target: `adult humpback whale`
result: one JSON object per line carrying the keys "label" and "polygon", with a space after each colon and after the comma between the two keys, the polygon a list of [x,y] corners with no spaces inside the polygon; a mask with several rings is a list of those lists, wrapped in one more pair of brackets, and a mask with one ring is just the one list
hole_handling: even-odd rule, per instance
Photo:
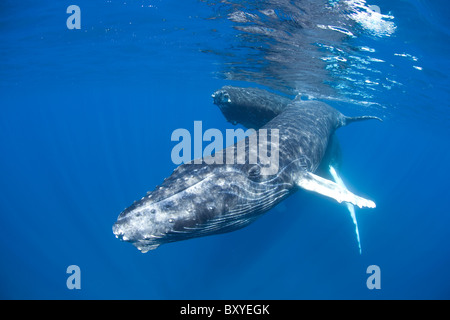
{"label": "adult humpback whale", "polygon": [[[271,133],[276,131],[279,136],[279,145],[270,147],[272,153],[276,147],[279,154],[278,172],[269,174],[264,169],[267,163],[248,163],[206,164],[212,161],[204,161],[200,164],[188,163],[180,166],[157,188],[121,213],[113,227],[114,235],[124,241],[130,242],[142,252],[147,252],[165,243],[233,231],[248,225],[288,196],[300,188],[316,192],[334,199],[361,207],[375,208],[375,203],[355,195],[339,184],[314,174],[323,160],[335,130],[354,121],[379,118],[366,116],[351,118],[345,116],[325,103],[317,101],[290,101],[281,99],[287,103],[276,103],[276,96],[269,95],[262,100],[268,101],[266,110],[249,122],[257,127],[265,121],[264,117],[272,112],[273,118],[253,134],[259,138],[262,132],[266,129],[271,141]],[[226,88],[213,94],[216,104],[227,104],[231,111],[236,110],[244,105],[245,98],[236,104],[231,104],[230,93],[226,99]],[[254,136],[245,137],[246,160],[255,152],[255,146],[250,142]],[[223,150],[216,152],[214,156],[224,155],[230,152],[236,155],[237,143]],[[257,109],[259,105],[249,104],[247,111]]]}

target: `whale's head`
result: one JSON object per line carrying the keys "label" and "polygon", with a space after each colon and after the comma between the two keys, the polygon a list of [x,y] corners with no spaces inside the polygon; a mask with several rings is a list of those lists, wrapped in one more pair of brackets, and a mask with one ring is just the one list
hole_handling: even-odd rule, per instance
{"label": "whale's head", "polygon": [[[122,212],[113,226],[113,232],[120,240],[132,243],[138,249],[143,252],[146,252],[159,246],[159,244],[156,240],[160,239],[157,235],[163,232],[164,225],[168,225],[170,223],[170,219],[161,219],[162,216],[167,216],[166,210],[161,207],[158,203],[153,203],[145,199],[141,199]],[[159,224],[157,221],[161,220]]]}
{"label": "whale's head", "polygon": [[131,243],[143,253],[156,248],[164,243],[177,241],[204,235],[203,227],[215,217],[221,215],[226,212],[233,196],[230,192],[229,180],[230,173],[223,167],[206,166],[191,164],[186,164],[177,168],[172,175],[153,191],[123,211],[113,226],[113,232],[117,238]]}
{"label": "whale's head", "polygon": [[[185,226],[195,225],[195,219],[202,207],[198,205],[199,200],[207,201],[204,195],[198,193],[196,200],[193,187],[182,188],[183,184],[189,182],[183,179],[172,179],[175,181],[167,181],[123,211],[119,216],[113,227],[113,232],[115,236],[123,241],[130,242],[143,253],[156,248],[161,244],[167,242],[176,241],[179,236],[175,231]],[[188,184],[202,183],[196,179]]]}

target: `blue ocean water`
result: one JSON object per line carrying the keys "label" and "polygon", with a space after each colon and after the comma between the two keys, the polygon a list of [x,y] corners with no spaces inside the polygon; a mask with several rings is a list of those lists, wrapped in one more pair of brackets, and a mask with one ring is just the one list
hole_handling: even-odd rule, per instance
{"label": "blue ocean water", "polygon": [[[449,79],[450,29],[447,2],[436,0],[385,1],[273,1],[146,0],[126,1],[21,1],[3,0],[0,4],[0,299],[450,299],[450,216],[448,208],[449,151]],[[111,228],[120,212],[164,180],[176,166],[171,160],[171,134],[177,127],[192,130],[195,120],[203,120],[203,128],[234,129],[212,103],[211,93],[225,85],[258,86],[293,97],[298,94],[330,103],[348,116],[367,114],[383,117],[384,122],[355,123],[338,131],[343,157],[341,173],[350,189],[377,202],[377,209],[356,210],[363,253],[359,254],[352,221],[344,206],[314,194],[299,191],[251,225],[236,232],[168,244],[144,254],[114,237]],[[81,10],[81,29],[68,29],[66,8],[75,3]],[[81,289],[68,290],[66,283],[69,265],[80,266]],[[380,266],[381,289],[369,290],[366,284],[370,264]]]}

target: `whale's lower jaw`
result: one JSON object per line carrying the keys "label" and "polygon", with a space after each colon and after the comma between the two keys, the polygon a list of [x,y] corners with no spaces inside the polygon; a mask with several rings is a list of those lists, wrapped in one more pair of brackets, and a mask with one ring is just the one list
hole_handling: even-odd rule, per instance
{"label": "whale's lower jaw", "polygon": [[146,253],[157,248],[163,244],[181,241],[201,237],[221,234],[235,231],[249,225],[262,215],[266,210],[264,211],[259,211],[249,215],[243,214],[241,216],[232,214],[225,217],[213,219],[207,223],[190,228],[185,228],[182,230],[172,230],[162,235],[136,240],[129,240],[120,235],[115,236],[125,242],[129,242],[130,243],[143,253]]}

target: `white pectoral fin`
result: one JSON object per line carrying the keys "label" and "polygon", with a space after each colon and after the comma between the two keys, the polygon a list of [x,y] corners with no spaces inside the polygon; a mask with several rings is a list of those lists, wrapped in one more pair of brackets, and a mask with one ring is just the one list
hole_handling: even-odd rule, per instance
{"label": "white pectoral fin", "polygon": [[[362,253],[360,238],[359,231],[356,216],[354,206],[353,204],[346,202],[346,206],[350,214],[352,219],[355,226],[355,231],[358,243],[360,255]],[[342,179],[338,174],[333,166],[329,165],[329,171],[333,178],[336,183],[341,186],[345,188],[347,188],[346,187]]]}
{"label": "white pectoral fin", "polygon": [[334,199],[340,203],[345,202],[355,205],[361,208],[365,207],[372,208],[376,207],[375,203],[371,200],[365,199],[354,194],[348,190],[344,187],[332,181],[325,179],[310,172],[306,172],[298,179],[297,184],[298,186],[306,190],[312,191]]}

